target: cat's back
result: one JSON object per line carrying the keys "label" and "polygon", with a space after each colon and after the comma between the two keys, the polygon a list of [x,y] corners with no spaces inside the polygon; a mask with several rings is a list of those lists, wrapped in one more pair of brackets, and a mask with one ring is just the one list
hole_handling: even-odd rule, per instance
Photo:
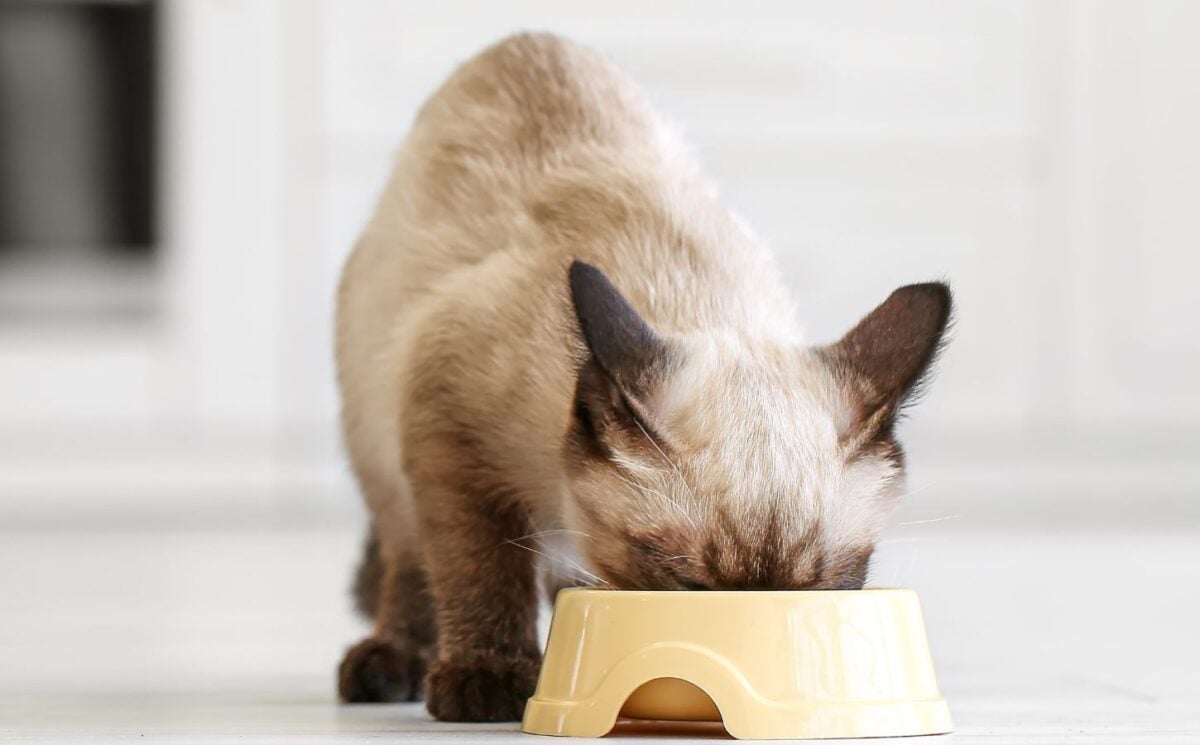
{"label": "cat's back", "polygon": [[667,142],[675,142],[636,83],[602,55],[566,39],[547,33],[519,33],[500,41],[463,63],[420,109],[373,214],[343,274],[343,290],[384,296],[364,302],[376,313],[393,314],[441,289],[454,274],[477,266],[499,251],[538,251],[538,242],[531,239],[530,207],[558,173],[583,171],[595,173],[615,162],[644,162],[662,152]]}
{"label": "cat's back", "polygon": [[595,163],[642,159],[657,152],[666,130],[638,85],[618,67],[593,50],[549,33],[521,33],[500,41],[460,66],[423,106],[406,141],[396,170],[379,206],[379,216],[406,214],[414,226],[443,233],[442,246],[432,246],[428,259],[433,274],[465,264],[473,264],[497,248],[511,248],[527,225],[529,205],[557,173]]}
{"label": "cat's back", "polygon": [[436,159],[454,161],[458,155],[467,154],[519,168],[540,169],[575,152],[593,147],[624,148],[655,138],[659,119],[638,85],[622,70],[594,50],[549,33],[520,33],[499,41],[459,67],[420,110],[410,143],[434,148]]}
{"label": "cat's back", "polygon": [[598,53],[550,33],[522,33],[503,39],[462,64],[422,106],[404,143],[371,218],[345,266],[338,292],[337,357],[347,430],[369,426],[368,410],[388,410],[395,393],[393,382],[406,354],[406,341],[458,295],[476,296],[486,288],[499,293],[496,276],[513,276],[517,265],[545,248],[529,210],[558,172],[590,169],[589,163],[640,159],[633,153],[657,151],[662,141],[662,127],[652,107],[633,80]]}

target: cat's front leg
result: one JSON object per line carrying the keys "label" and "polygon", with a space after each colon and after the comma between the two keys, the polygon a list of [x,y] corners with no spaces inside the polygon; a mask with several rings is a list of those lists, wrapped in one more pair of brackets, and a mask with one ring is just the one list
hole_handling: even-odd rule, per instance
{"label": "cat's front leg", "polygon": [[502,489],[480,489],[477,484],[464,485],[460,482],[457,488],[449,484],[430,485],[422,496],[420,509],[426,565],[435,601],[439,643],[438,654],[426,682],[427,708],[434,717],[446,721],[513,721],[521,719],[526,702],[535,688],[541,661],[537,635],[537,590],[535,554],[516,543],[531,532],[525,510]]}

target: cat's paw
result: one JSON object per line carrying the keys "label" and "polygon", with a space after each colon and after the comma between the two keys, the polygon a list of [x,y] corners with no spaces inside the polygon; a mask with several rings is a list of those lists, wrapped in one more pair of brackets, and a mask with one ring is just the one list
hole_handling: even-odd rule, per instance
{"label": "cat's paw", "polygon": [[434,717],[443,721],[482,722],[518,721],[522,718],[526,703],[536,686],[540,663],[539,659],[526,657],[508,658],[488,656],[465,661],[443,660],[435,663],[429,675],[427,690],[427,708]]}
{"label": "cat's paw", "polygon": [[347,651],[339,669],[338,682],[340,699],[348,703],[416,701],[422,697],[426,665],[425,659],[420,651],[381,637],[368,637]]}

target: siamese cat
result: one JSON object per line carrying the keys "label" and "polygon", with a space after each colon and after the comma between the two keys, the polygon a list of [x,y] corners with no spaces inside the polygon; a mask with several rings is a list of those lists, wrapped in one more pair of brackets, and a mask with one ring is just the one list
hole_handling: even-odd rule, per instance
{"label": "siamese cat", "polygon": [[950,289],[938,282],[900,287],[835,344],[806,346],[769,251],[718,199],[686,148],[627,76],[594,52],[553,35],[521,34],[499,42],[460,67],[422,107],[372,217],[346,264],[338,295],[337,357],[346,447],[372,520],[357,587],[360,607],[375,621],[371,635],[347,652],[339,673],[340,697],[350,702],[424,699],[431,714],[446,721],[519,720],[539,671],[538,588],[582,583],[619,590],[860,589],[878,533],[903,491],[904,455],[893,434],[897,416],[920,388],[940,348],[951,313]]}

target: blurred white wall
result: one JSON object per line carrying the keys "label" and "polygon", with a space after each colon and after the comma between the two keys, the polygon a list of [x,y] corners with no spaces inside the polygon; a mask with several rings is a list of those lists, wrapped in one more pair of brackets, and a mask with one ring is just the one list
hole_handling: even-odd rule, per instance
{"label": "blurred white wall", "polygon": [[46,325],[17,320],[0,323],[0,522],[352,520],[359,509],[337,447],[330,328],[335,280],[416,108],[458,62],[511,30],[556,30],[598,47],[627,67],[684,128],[730,203],[775,247],[816,341],[834,338],[900,283],[948,277],[958,293],[957,333],[931,394],[906,426],[913,466],[909,514],[1059,524],[1193,521],[1200,513],[1200,347],[1196,204],[1200,191],[1200,49],[1194,43],[1200,4],[1185,2],[704,2],[609,2],[602,7],[538,0],[503,3],[396,3],[383,0],[167,1],[162,18],[164,245],[152,278],[159,309],[151,319]]}

